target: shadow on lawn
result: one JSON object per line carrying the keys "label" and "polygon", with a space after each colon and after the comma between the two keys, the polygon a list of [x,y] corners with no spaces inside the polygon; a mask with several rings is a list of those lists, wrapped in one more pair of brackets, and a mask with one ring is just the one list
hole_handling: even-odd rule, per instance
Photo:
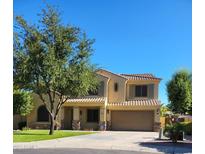
{"label": "shadow on lawn", "polygon": [[145,142],[135,143],[141,145],[143,147],[151,148],[155,149],[160,152],[171,153],[192,153],[192,143],[188,142],[190,143],[178,142],[180,143],[173,143],[170,141],[157,141],[157,140],[153,142]]}

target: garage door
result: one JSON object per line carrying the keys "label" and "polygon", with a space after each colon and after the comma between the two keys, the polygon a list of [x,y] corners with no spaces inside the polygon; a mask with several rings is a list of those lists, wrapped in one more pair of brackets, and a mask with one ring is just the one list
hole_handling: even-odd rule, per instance
{"label": "garage door", "polygon": [[147,131],[151,131],[153,130],[154,112],[152,111],[112,111],[111,114],[111,120],[112,130],[132,130]]}

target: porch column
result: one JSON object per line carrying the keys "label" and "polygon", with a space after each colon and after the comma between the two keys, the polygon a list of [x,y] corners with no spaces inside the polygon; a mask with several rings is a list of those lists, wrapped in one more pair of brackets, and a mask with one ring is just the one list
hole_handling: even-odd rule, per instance
{"label": "porch column", "polygon": [[111,110],[107,110],[107,130],[111,130]]}
{"label": "porch column", "polygon": [[104,107],[100,107],[100,116],[99,129],[103,131],[104,130],[106,130],[106,108]]}
{"label": "porch column", "polygon": [[58,119],[60,124],[60,129],[64,129],[65,126],[64,121],[64,113],[65,107],[62,107],[60,110]]}
{"label": "porch column", "polygon": [[73,107],[73,115],[72,128],[74,130],[80,130],[80,118],[79,107]]}
{"label": "porch column", "polygon": [[160,130],[160,107],[154,110],[154,131],[157,132]]}

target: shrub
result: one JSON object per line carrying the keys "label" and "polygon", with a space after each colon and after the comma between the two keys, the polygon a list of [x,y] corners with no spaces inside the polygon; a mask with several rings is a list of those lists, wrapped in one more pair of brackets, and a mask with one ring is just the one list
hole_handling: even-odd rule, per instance
{"label": "shrub", "polygon": [[13,113],[16,114],[20,114],[21,116],[25,116],[29,114],[32,110],[34,106],[33,107],[33,103],[32,98],[30,92],[24,91],[19,89],[17,90],[15,89],[13,93]]}
{"label": "shrub", "polygon": [[164,132],[165,136],[169,137],[173,142],[177,142],[177,140],[182,140],[183,138],[184,126],[180,123],[173,123],[175,124],[166,125]]}
{"label": "shrub", "polygon": [[25,131],[31,130],[31,128],[27,127],[23,127],[22,130]]}
{"label": "shrub", "polygon": [[183,129],[186,135],[192,135],[192,122],[182,122],[179,124],[183,125]]}
{"label": "shrub", "polygon": [[19,122],[18,125],[18,129],[22,130],[24,126],[25,128],[27,124],[24,120],[24,122]]}
{"label": "shrub", "polygon": [[[172,124],[175,126],[173,127],[177,127],[185,132],[186,135],[192,135],[192,122],[181,122],[179,123]],[[172,129],[172,125],[171,124],[167,124],[165,127],[164,131],[165,133],[171,130],[169,129]]]}

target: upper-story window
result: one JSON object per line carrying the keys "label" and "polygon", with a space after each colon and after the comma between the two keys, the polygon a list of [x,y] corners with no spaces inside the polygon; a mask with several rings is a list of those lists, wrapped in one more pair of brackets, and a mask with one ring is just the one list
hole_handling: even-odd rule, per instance
{"label": "upper-story window", "polygon": [[101,81],[98,88],[98,95],[100,96],[104,96],[104,92],[105,86],[104,81]]}
{"label": "upper-story window", "polygon": [[104,94],[104,81],[101,81],[98,86],[98,88],[97,86],[95,90],[90,90],[88,91],[88,95],[92,95],[90,96],[95,95],[103,96]]}
{"label": "upper-story window", "polygon": [[138,85],[136,86],[135,87],[135,97],[147,97],[147,88],[148,90],[147,85]]}
{"label": "upper-story window", "polygon": [[95,90],[90,90],[88,91],[88,95],[98,95],[98,90],[97,89]]}
{"label": "upper-story window", "polygon": [[117,92],[118,90],[118,83],[114,83],[114,91]]}

